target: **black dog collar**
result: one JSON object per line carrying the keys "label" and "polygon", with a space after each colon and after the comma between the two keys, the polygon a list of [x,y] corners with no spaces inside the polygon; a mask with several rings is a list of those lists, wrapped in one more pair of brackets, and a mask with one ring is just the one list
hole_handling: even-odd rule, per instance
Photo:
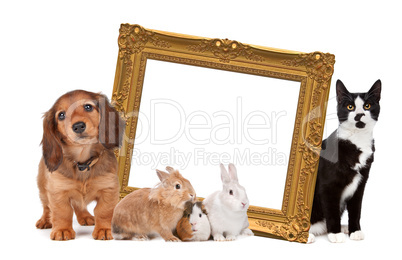
{"label": "black dog collar", "polygon": [[82,163],[78,162],[77,161],[75,165],[77,166],[78,170],[82,172],[85,171],[90,171],[91,167],[93,167],[98,161],[102,154],[103,154],[104,150],[98,155],[100,156],[94,156]]}
{"label": "black dog collar", "polygon": [[92,166],[96,164],[96,163],[99,159],[99,157],[91,157],[90,159],[83,163],[81,163],[77,162],[76,165],[79,171],[89,171]]}

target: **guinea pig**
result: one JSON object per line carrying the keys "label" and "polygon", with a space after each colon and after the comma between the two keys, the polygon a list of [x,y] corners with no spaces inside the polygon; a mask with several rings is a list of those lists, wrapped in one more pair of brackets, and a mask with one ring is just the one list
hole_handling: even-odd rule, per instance
{"label": "guinea pig", "polygon": [[185,210],[182,217],[179,221],[176,228],[179,238],[183,241],[205,241],[209,239],[211,234],[211,228],[207,213],[202,203],[203,202],[199,202],[193,203],[190,201],[185,204]]}

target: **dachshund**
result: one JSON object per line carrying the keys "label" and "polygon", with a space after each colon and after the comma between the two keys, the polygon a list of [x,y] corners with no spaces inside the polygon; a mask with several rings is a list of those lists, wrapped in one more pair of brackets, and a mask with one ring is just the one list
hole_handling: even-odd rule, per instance
{"label": "dachshund", "polygon": [[[36,224],[38,229],[52,228],[50,236],[51,240],[68,240],[76,238],[72,225],[72,220],[74,211],[80,225],[95,225],[92,235],[95,240],[109,240],[113,239],[111,232],[111,222],[114,208],[119,200],[119,185],[117,169],[117,160],[113,150],[121,146],[125,126],[125,122],[109,102],[106,96],[82,90],[75,90],[65,94],[58,99],[50,110],[43,115],[43,138],[41,143],[43,151],[43,155],[40,162],[37,182],[43,207],[43,214]],[[87,211],[87,206],[92,200],[97,202],[93,216]]]}

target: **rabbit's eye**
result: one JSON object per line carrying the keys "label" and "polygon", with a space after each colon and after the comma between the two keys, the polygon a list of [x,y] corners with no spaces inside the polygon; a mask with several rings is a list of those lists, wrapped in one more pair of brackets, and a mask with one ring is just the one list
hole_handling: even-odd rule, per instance
{"label": "rabbit's eye", "polygon": [[233,195],[233,190],[230,190],[229,193],[231,195]]}
{"label": "rabbit's eye", "polygon": [[202,216],[202,214],[199,214],[200,219]]}
{"label": "rabbit's eye", "polygon": [[181,188],[180,184],[176,184],[175,188],[178,189],[180,189]]}
{"label": "rabbit's eye", "polygon": [[190,218],[190,214],[188,214],[188,218]]}

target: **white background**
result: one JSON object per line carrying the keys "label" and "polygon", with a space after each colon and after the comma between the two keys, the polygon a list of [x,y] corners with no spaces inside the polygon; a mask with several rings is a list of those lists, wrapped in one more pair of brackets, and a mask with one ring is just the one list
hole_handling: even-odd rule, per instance
{"label": "white background", "polygon": [[[233,257],[237,259],[253,257],[296,257],[304,259],[333,259],[369,256],[376,257],[397,257],[401,230],[399,218],[401,214],[400,203],[401,171],[399,167],[400,125],[398,114],[401,91],[399,78],[402,40],[400,36],[401,15],[397,1],[332,1],[328,3],[321,1],[172,1],[114,1],[108,5],[103,1],[67,1],[63,3],[54,1],[3,1],[0,5],[0,44],[1,132],[2,142],[0,196],[2,209],[0,215],[2,225],[1,232],[0,253],[2,258],[37,257],[48,259],[120,258],[124,257],[179,258],[213,259]],[[308,52],[319,50],[336,54],[336,61],[328,111],[328,135],[336,128],[334,83],[339,77],[352,92],[366,92],[378,78],[383,82],[380,119],[375,129],[376,149],[375,159],[365,194],[361,221],[366,240],[358,242],[348,240],[343,244],[330,244],[326,237],[319,238],[315,244],[307,245],[257,237],[239,239],[235,242],[219,243],[166,243],[160,240],[148,242],[118,241],[93,241],[91,237],[93,227],[81,227],[74,225],[77,235],[76,240],[67,242],[54,242],[49,240],[50,231],[36,230],[34,225],[42,212],[36,185],[37,166],[41,156],[42,116],[60,95],[74,89],[84,89],[111,95],[118,51],[117,40],[120,23],[137,23],[148,28],[212,38],[227,38],[245,43]]]}

